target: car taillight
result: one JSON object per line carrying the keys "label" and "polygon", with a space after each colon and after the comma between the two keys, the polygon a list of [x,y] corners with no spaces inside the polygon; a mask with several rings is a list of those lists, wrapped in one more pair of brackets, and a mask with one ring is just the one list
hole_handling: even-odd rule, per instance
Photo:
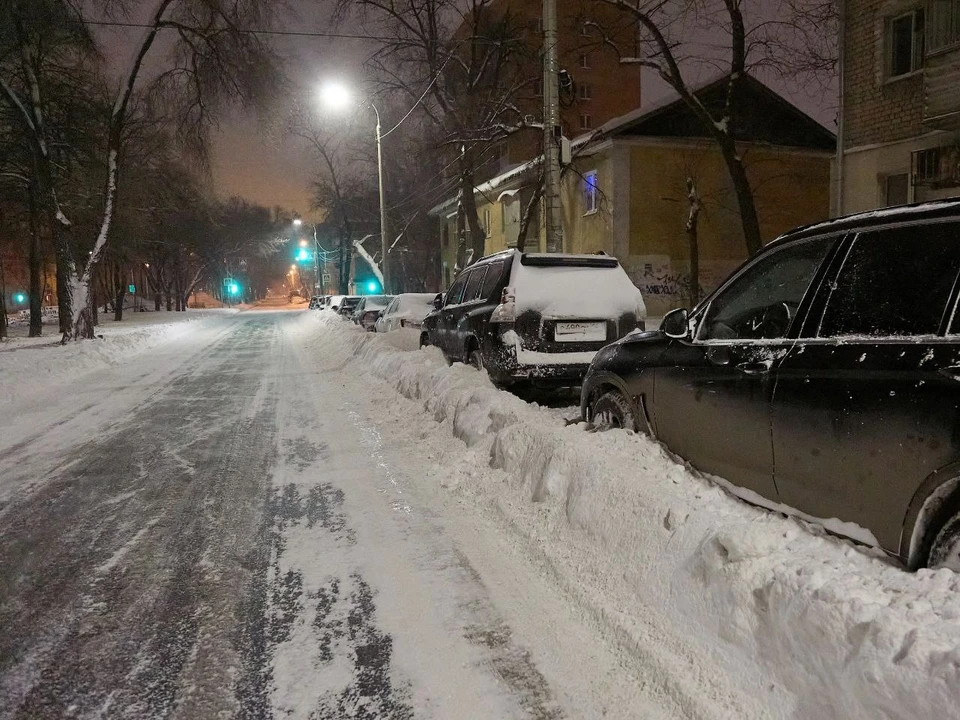
{"label": "car taillight", "polygon": [[496,307],[491,316],[490,322],[499,323],[514,322],[516,318],[516,314],[515,293],[513,288],[507,287],[502,290],[500,304]]}

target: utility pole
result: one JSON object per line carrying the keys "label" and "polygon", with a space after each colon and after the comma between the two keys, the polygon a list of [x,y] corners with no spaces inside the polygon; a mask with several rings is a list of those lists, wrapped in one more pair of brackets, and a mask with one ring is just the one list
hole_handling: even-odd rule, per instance
{"label": "utility pole", "polygon": [[378,174],[380,209],[381,253],[381,268],[383,279],[382,294],[389,294],[390,290],[389,257],[388,257],[390,245],[387,218],[387,211],[385,201],[384,178],[384,170],[382,148],[381,120],[379,110],[371,103],[376,114],[377,124],[376,128],[377,144]]}
{"label": "utility pole", "polygon": [[558,84],[559,66],[558,59],[557,0],[543,0],[544,57],[544,79],[543,86],[544,108],[544,144],[545,182],[544,203],[546,218],[546,248],[548,252],[563,252],[564,248],[561,199],[560,190],[560,138],[561,134]]}

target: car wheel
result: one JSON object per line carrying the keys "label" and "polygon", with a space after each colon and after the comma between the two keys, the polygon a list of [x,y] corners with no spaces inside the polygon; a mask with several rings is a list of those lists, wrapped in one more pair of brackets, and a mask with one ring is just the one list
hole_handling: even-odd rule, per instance
{"label": "car wheel", "polygon": [[629,400],[621,392],[613,390],[601,395],[592,405],[591,415],[594,426],[600,429],[626,429],[637,431],[638,425],[635,411]]}
{"label": "car wheel", "polygon": [[931,528],[932,537],[926,559],[926,567],[933,569],[948,568],[960,573],[960,497],[954,497],[943,506]]}
{"label": "car wheel", "polygon": [[468,358],[468,363],[477,370],[482,372],[484,369],[484,363],[482,355],[479,349],[475,348],[470,351]]}
{"label": "car wheel", "polygon": [[431,345],[428,333],[421,333],[420,338],[419,344],[420,348],[430,347]]}

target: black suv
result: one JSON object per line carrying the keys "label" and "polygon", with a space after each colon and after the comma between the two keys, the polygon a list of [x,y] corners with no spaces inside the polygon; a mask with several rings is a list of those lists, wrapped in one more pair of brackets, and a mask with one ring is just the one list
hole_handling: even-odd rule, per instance
{"label": "black suv", "polygon": [[692,311],[676,310],[664,317],[661,331],[634,335],[598,352],[582,385],[581,409],[584,420],[647,431],[703,472],[721,477],[743,499],[819,521],[832,531],[881,548],[915,568],[922,565],[960,567],[960,201],[901,207],[856,215],[790,232],[749,261]]}
{"label": "black suv", "polygon": [[421,344],[438,346],[449,360],[469,362],[479,369],[486,369],[494,383],[505,385],[531,381],[539,385],[578,385],[595,353],[605,345],[643,326],[646,311],[639,290],[633,285],[615,258],[603,255],[532,254],[511,250],[483,258],[459,274],[443,299],[437,298],[437,310],[424,320]]}

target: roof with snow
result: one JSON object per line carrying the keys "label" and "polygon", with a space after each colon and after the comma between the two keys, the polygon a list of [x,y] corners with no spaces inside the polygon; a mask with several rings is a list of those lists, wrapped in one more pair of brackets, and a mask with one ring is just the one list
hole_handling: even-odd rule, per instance
{"label": "roof with snow", "polygon": [[[734,136],[739,141],[764,144],[780,147],[827,152],[834,152],[836,145],[836,136],[826,128],[766,85],[748,74],[740,80],[739,105],[735,113]],[[574,139],[571,144],[574,151],[617,137],[640,137],[710,139],[710,135],[701,121],[678,94],[674,93],[658,101],[611,120],[600,127]],[[475,187],[475,194],[484,195],[521,185],[530,179],[531,171],[540,165],[542,158],[538,156]],[[728,73],[691,88],[692,93],[717,117],[721,117],[730,77]],[[430,210],[429,215],[441,215],[457,204],[456,195]]]}
{"label": "roof with snow", "polygon": [[[835,149],[836,135],[757,79],[746,74],[740,81],[739,105],[735,110],[734,137],[740,141],[762,143],[785,147],[831,151]],[[706,138],[711,137],[702,122],[679,95],[674,93],[659,101],[609,121],[590,134],[595,139],[616,136],[639,136],[693,138]],[[714,117],[722,117],[730,75],[725,74],[694,87],[691,92],[704,104]]]}

